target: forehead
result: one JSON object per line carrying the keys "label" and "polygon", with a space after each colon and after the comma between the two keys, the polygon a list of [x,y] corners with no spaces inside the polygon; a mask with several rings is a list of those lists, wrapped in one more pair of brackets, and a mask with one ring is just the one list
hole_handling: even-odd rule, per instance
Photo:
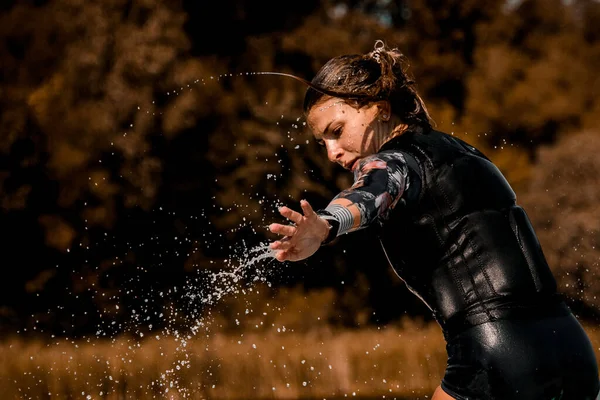
{"label": "forehead", "polygon": [[353,109],[346,102],[338,98],[329,98],[326,100],[315,104],[309,111],[307,115],[307,121],[310,128],[315,132],[322,132],[328,124],[348,111],[348,109]]}

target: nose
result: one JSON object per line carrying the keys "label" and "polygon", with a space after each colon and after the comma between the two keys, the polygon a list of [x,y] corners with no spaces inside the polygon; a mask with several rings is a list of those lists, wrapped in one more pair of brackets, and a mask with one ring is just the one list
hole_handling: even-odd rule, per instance
{"label": "nose", "polygon": [[339,145],[336,140],[326,140],[325,143],[327,151],[328,159],[332,162],[338,162],[341,158],[343,154],[343,150]]}

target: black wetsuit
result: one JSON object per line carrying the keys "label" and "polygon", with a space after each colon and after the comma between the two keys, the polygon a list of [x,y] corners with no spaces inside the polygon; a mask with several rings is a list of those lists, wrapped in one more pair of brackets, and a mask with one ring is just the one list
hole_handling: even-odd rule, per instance
{"label": "black wetsuit", "polygon": [[339,234],[369,226],[378,226],[382,246],[391,265],[406,284],[427,305],[442,328],[447,342],[448,364],[441,388],[457,399],[594,400],[600,388],[597,362],[588,337],[558,294],[556,284],[526,213],[516,203],[516,196],[508,183],[494,164],[474,147],[452,136],[433,130],[423,131],[417,127],[388,142],[377,153],[360,163],[355,171],[355,186],[341,193],[321,214],[334,226],[330,239]]}

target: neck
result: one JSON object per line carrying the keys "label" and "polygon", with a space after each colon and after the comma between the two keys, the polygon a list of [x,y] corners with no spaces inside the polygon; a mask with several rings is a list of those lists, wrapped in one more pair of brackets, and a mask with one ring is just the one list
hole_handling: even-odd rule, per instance
{"label": "neck", "polygon": [[403,134],[407,129],[408,125],[399,122],[395,123],[393,121],[388,122],[389,126],[393,126],[393,128],[390,132],[388,129],[383,129],[376,133],[375,138],[376,143],[376,148],[379,149],[386,143],[394,138],[399,136]]}

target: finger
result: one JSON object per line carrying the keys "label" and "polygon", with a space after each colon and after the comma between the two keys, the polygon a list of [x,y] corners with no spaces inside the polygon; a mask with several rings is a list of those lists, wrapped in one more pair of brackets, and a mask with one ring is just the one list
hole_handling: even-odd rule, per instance
{"label": "finger", "polygon": [[292,226],[275,223],[271,224],[269,228],[271,232],[282,235],[287,236],[291,236],[296,233],[296,228]]}
{"label": "finger", "polygon": [[302,214],[299,213],[285,206],[284,206],[279,209],[281,215],[290,220],[293,222],[298,223],[302,221]]}
{"label": "finger", "polygon": [[280,241],[276,241],[270,244],[270,248],[274,250],[288,250],[293,246],[291,242],[286,240],[282,240]]}
{"label": "finger", "polygon": [[288,255],[286,251],[280,251],[276,253],[275,258],[279,261],[285,261],[287,259]]}
{"label": "finger", "polygon": [[312,207],[307,200],[301,200],[300,204],[303,211],[305,217],[309,217],[315,214],[315,213]]}

